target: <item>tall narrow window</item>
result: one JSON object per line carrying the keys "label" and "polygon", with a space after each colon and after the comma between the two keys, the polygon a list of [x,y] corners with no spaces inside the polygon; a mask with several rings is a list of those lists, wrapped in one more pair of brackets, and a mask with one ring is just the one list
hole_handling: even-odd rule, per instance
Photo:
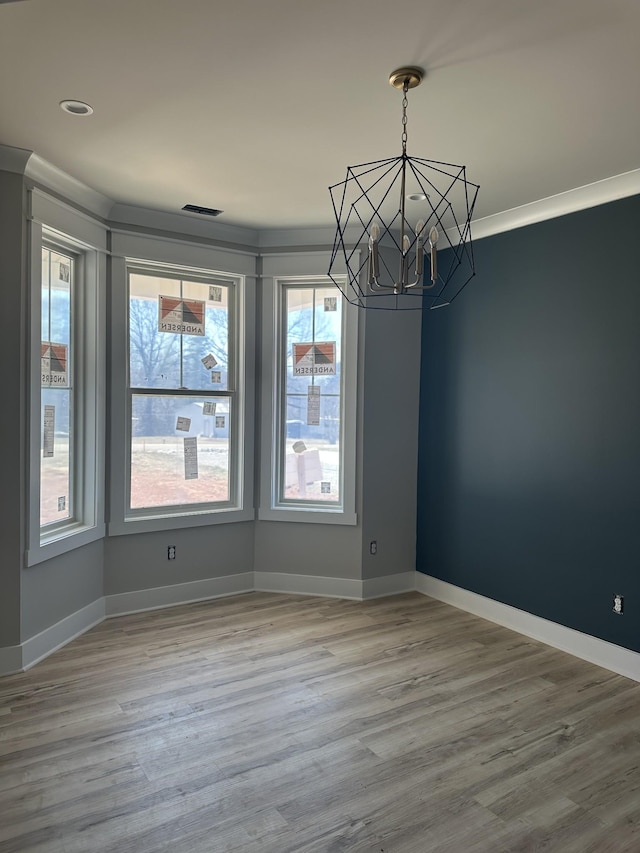
{"label": "tall narrow window", "polygon": [[104,534],[103,506],[104,480],[104,289],[106,270],[106,230],[101,224],[76,214],[35,189],[31,196],[33,218],[29,225],[31,270],[30,331],[30,460],[27,565],[36,564],[98,539]]}
{"label": "tall narrow window", "polygon": [[331,280],[314,272],[329,262],[322,252],[265,258],[263,269],[263,300],[262,351],[264,370],[262,402],[265,422],[262,444],[261,487],[259,519],[273,521],[351,525],[357,523],[355,500],[358,315],[357,309],[346,302]]}
{"label": "tall narrow window", "polygon": [[280,384],[280,400],[278,448],[278,504],[283,505],[319,505],[326,508],[341,508],[343,500],[342,436],[343,432],[343,384],[342,363],[343,341],[343,306],[341,297],[333,285],[286,283],[281,287]]}
{"label": "tall narrow window", "polygon": [[239,401],[237,378],[237,341],[236,322],[239,279],[190,273],[184,276],[177,270],[137,268],[131,265],[128,271],[129,293],[129,448],[128,517],[189,514],[236,506],[240,500],[238,478]]}
{"label": "tall narrow window", "polygon": [[73,303],[75,296],[76,258],[70,254],[63,253],[47,246],[42,246],[41,327],[41,454],[40,477],[40,522],[43,532],[54,532],[57,527],[68,523],[74,516],[78,483],[75,477],[74,465],[76,434],[75,375],[74,364],[76,359]]}

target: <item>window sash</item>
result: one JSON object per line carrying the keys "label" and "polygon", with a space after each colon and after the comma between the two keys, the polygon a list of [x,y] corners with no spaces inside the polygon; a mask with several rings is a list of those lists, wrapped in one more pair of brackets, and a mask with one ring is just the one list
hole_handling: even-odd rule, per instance
{"label": "window sash", "polygon": [[[44,284],[40,289],[40,344],[67,343],[67,383],[64,388],[44,385],[41,380],[39,393],[41,416],[40,424],[39,489],[40,536],[43,541],[82,521],[82,466],[77,459],[82,452],[82,431],[79,413],[76,371],[79,360],[78,353],[82,351],[81,336],[77,326],[79,316],[78,305],[84,282],[84,267],[81,254],[43,236],[41,256],[44,268],[44,254],[48,259],[48,311],[46,337],[43,320],[43,302]],[[48,467],[44,455],[44,421],[45,409],[44,394],[46,390],[56,392],[68,391],[67,418],[68,427],[65,496],[66,500],[65,517],[43,521],[43,500],[48,499],[44,492],[44,478]],[[53,341],[50,339],[64,336],[52,334],[51,316],[52,288],[51,265],[54,254],[69,261],[68,341]],[[55,458],[55,448],[60,442],[56,440],[57,410],[54,417],[53,436],[53,458]]]}
{"label": "window sash", "polygon": [[[342,354],[345,350],[345,315],[340,309],[340,332],[335,341],[336,351],[336,369],[339,373],[339,391],[325,394],[321,389],[320,406],[327,399],[337,397],[339,401],[338,416],[338,499],[306,498],[305,467],[305,454],[292,455],[287,452],[289,399],[297,395],[303,402],[309,397],[301,391],[289,391],[289,356],[294,342],[289,333],[290,298],[294,293],[309,294],[311,305],[311,328],[308,342],[318,343],[316,314],[318,310],[317,291],[325,291],[332,296],[336,289],[332,283],[325,279],[317,279],[308,282],[296,281],[279,281],[277,296],[278,304],[277,343],[278,352],[277,405],[275,433],[275,452],[276,466],[275,505],[285,508],[303,508],[340,511],[344,508],[344,372],[342,368]],[[286,495],[287,485],[293,480],[298,482],[298,488],[305,493],[297,497]],[[309,375],[307,385],[318,387],[318,377]],[[319,483],[332,483],[333,478],[328,476]],[[326,470],[327,462],[321,462],[323,474]],[[288,465],[296,470],[288,470]]]}
{"label": "window sash", "polygon": [[[49,381],[47,385],[43,372],[40,387],[41,406],[40,437],[41,444],[40,461],[40,529],[45,536],[76,522],[75,497],[77,491],[75,453],[77,425],[74,363],[76,347],[76,313],[74,305],[77,294],[75,280],[79,257],[44,240],[42,244],[42,279],[40,308],[41,354],[49,368]],[[67,326],[64,334],[61,328],[53,328],[54,294],[57,290],[67,293],[67,304],[63,311],[62,327]],[[66,396],[67,452],[61,452],[60,420],[64,415]],[[54,490],[55,481],[59,479],[59,463],[61,456],[64,486]],[[54,255],[60,271],[55,288],[52,276]],[[66,281],[61,278],[64,259],[67,272]],[[65,365],[62,375],[56,371],[56,363]],[[55,379],[64,379],[64,384],[54,385]],[[55,508],[56,492],[58,504]],[[68,287],[59,287],[67,283]]]}
{"label": "window sash", "polygon": [[[126,495],[125,520],[132,521],[150,518],[186,516],[238,508],[241,502],[240,477],[241,472],[240,453],[240,424],[242,416],[238,386],[240,336],[238,327],[240,278],[236,275],[178,268],[168,266],[130,262],[127,266],[127,391],[126,399],[128,432],[125,480]],[[228,427],[228,499],[133,506],[132,464],[134,449],[133,420],[134,397],[154,396],[159,399],[184,398],[203,400],[225,399],[229,401]],[[224,287],[227,295],[227,336],[226,349],[227,365],[226,388],[204,388],[194,385],[184,387],[184,343],[180,342],[180,377],[175,386],[131,385],[131,361],[130,316],[132,296],[131,278],[136,275],[153,277],[178,283],[186,282],[209,287]],[[157,293],[155,299],[166,294]],[[178,333],[181,339],[188,336]]]}

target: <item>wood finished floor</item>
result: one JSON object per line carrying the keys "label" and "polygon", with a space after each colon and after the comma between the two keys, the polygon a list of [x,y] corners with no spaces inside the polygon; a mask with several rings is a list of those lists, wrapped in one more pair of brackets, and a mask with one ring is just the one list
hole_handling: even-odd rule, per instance
{"label": "wood finished floor", "polygon": [[108,620],[26,673],[0,679],[0,853],[264,853],[356,851],[371,853],[510,853],[541,850],[562,853],[611,853],[640,850],[640,685],[417,593],[363,602],[258,593]]}

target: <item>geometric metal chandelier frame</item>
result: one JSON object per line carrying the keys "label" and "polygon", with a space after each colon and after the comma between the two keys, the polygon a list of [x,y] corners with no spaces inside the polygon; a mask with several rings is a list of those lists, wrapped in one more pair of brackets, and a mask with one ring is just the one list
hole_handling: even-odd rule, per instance
{"label": "geometric metal chandelier frame", "polygon": [[421,83],[424,73],[420,68],[407,67],[396,70],[390,77],[390,83],[403,91],[402,150],[400,156],[347,167],[346,180],[329,187],[337,226],[328,274],[348,301],[360,307],[392,310],[440,308],[450,304],[462,291],[475,274],[471,222],[479,186],[467,179],[465,166],[413,157],[407,155],[407,91]]}

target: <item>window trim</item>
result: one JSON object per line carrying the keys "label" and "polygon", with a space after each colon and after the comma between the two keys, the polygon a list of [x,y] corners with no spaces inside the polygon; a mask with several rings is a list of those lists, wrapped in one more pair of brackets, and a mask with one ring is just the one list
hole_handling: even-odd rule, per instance
{"label": "window trim", "polygon": [[[254,268],[255,259],[238,256],[220,249],[199,248],[195,253],[192,247],[145,236],[138,239],[128,234],[114,234],[113,254],[111,263],[112,311],[112,330],[111,457],[109,536],[254,520],[253,493],[253,399],[254,393],[253,354],[253,326],[255,322]],[[235,400],[237,437],[234,458],[230,460],[231,473],[235,470],[235,503],[180,505],[176,507],[155,507],[131,512],[129,508],[130,411],[129,404],[131,391],[128,380],[129,341],[128,332],[128,274],[130,269],[205,281],[210,279],[233,280],[235,289],[235,379],[237,387]],[[190,396],[199,396],[196,390],[189,392]]]}
{"label": "window trim", "polygon": [[[285,286],[306,285],[335,286],[325,273],[315,273],[311,270],[327,268],[330,256],[320,252],[307,255],[298,254],[265,259],[265,265],[263,281],[262,360],[263,365],[262,386],[262,422],[259,520],[348,525],[356,525],[358,521],[356,511],[356,440],[358,313],[357,308],[344,299],[336,287],[336,295],[343,299],[343,334],[342,369],[343,421],[341,425],[342,479],[342,505],[330,507],[305,503],[298,506],[278,500],[279,456],[283,384],[282,378],[283,290]],[[295,274],[294,269],[299,269],[302,274]]]}
{"label": "window trim", "polygon": [[[104,362],[105,337],[104,318],[104,289],[106,277],[106,227],[34,189],[30,194],[31,214],[29,224],[30,337],[29,398],[29,452],[28,504],[25,559],[25,566],[35,565],[102,538],[105,534],[104,513],[104,441],[105,393]],[[40,525],[41,393],[40,348],[41,332],[42,246],[75,256],[75,284],[71,307],[74,339],[74,449],[71,463],[74,486],[74,514],[71,520],[44,526]]]}

